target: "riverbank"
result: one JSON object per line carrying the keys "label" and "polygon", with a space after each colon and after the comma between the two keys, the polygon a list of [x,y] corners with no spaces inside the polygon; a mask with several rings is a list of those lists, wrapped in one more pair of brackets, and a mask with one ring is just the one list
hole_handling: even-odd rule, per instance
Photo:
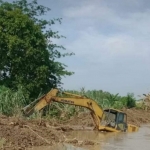
{"label": "riverbank", "polygon": [[[39,119],[35,119],[29,120],[26,118],[8,117],[1,115],[0,118],[0,144],[1,148],[6,149],[23,149],[36,146],[50,146],[54,145],[58,143],[70,143],[77,146],[92,145],[96,144],[95,142],[86,140],[80,141],[75,137],[71,139],[68,138],[70,133],[70,131],[77,130],[93,130],[94,126],[92,119],[89,113],[83,113],[76,116],[75,116],[66,121],[62,121],[53,119],[49,120]],[[126,112],[128,116],[128,123],[131,123],[140,126],[141,124],[150,123],[150,111],[147,112],[143,110],[132,108],[134,109],[128,109],[123,111]]]}

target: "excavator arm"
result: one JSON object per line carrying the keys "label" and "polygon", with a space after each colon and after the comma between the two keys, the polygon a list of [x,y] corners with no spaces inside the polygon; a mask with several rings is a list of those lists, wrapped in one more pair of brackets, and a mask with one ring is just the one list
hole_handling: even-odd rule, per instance
{"label": "excavator arm", "polygon": [[64,96],[62,97],[57,96],[58,92],[59,93],[58,89],[53,89],[45,95],[41,97],[41,98],[37,100],[25,107],[23,109],[24,114],[27,116],[31,115],[34,112],[36,112],[42,109],[46,106],[50,104],[50,103],[54,101],[55,102],[63,103],[72,105],[81,106],[86,108],[90,110],[91,112],[92,117],[95,123],[97,128],[99,128],[101,120],[102,120],[103,113],[103,109],[93,100],[86,97],[87,96],[82,96],[65,92],[62,92],[63,95],[65,95],[65,98]]}

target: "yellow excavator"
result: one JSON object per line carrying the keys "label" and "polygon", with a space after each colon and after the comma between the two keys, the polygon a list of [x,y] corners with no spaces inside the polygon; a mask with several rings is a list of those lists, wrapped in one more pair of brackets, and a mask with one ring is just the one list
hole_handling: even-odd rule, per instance
{"label": "yellow excavator", "polygon": [[101,106],[100,106],[93,100],[85,96],[78,95],[66,92],[61,92],[57,89],[53,89],[48,92],[48,93],[37,100],[36,100],[22,109],[24,114],[27,116],[28,116],[34,113],[35,112],[39,111],[52,102],[56,102],[73,105],[80,106],[81,106],[90,110],[92,118],[93,118],[95,125],[96,129],[100,130],[98,131],[117,132],[133,132],[138,131],[138,127],[134,125],[130,124],[127,123],[127,114],[119,110],[115,109],[107,109],[103,110]]}

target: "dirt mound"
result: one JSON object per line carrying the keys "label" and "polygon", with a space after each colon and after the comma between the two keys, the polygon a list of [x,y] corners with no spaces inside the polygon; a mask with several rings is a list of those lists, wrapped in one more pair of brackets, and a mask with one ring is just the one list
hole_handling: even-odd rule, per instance
{"label": "dirt mound", "polygon": [[67,134],[66,132],[69,131],[73,130],[73,129],[69,123],[65,125],[60,124],[56,123],[56,120],[52,122],[53,121],[43,120],[28,120],[21,118],[17,118],[2,116],[1,114],[0,119],[0,150],[1,148],[6,149],[18,149],[22,150],[28,148],[36,146],[49,146],[53,145],[57,143],[64,143],[62,142],[70,143],[76,145],[86,145],[91,144],[91,141],[82,141],[82,143],[79,143],[78,139],[68,139],[66,138]]}
{"label": "dirt mound", "polygon": [[127,109],[123,111],[126,112],[128,117],[128,123],[134,124],[140,126],[141,124],[150,123],[150,111],[140,110],[142,109],[138,109],[132,108],[134,109]]}
{"label": "dirt mound", "polygon": [[78,125],[84,127],[82,128],[87,127],[91,127],[95,126],[95,125],[91,116],[90,112],[82,112],[84,113],[80,113],[78,116],[74,116],[69,120],[63,123],[66,123],[64,124],[74,125]]}
{"label": "dirt mound", "polygon": [[2,140],[3,138],[3,142],[0,146],[2,147],[3,145],[6,149],[7,148],[15,149],[16,147],[21,149],[25,149],[25,147],[39,146],[44,145],[51,145],[55,143],[56,142],[62,142],[64,139],[63,134],[63,130],[59,130],[51,128],[49,123],[40,121],[26,121],[21,119],[15,118],[9,118],[4,116],[0,116],[0,136]]}
{"label": "dirt mound", "polygon": [[[122,111],[128,114],[127,115],[128,117],[127,116],[128,123],[140,126],[141,124],[150,123],[150,111],[146,111],[141,109],[131,108],[133,109],[124,109]],[[85,112],[87,113],[82,113],[77,116],[73,117],[65,123],[71,125],[78,125],[84,127],[82,128],[89,127],[94,127],[95,125],[92,118],[90,114],[90,112]]]}

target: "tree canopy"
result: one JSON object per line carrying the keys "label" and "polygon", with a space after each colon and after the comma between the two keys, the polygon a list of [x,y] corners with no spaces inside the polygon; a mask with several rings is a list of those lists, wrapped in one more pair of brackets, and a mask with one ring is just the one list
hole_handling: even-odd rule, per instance
{"label": "tree canopy", "polygon": [[25,90],[29,92],[31,97],[36,97],[38,93],[42,92],[46,92],[52,88],[60,85],[62,76],[69,75],[73,73],[66,70],[66,65],[56,61],[60,58],[68,55],[72,55],[72,53],[64,53],[65,48],[54,43],[53,44],[51,38],[56,38],[58,39],[62,37],[56,30],[56,32],[51,29],[51,26],[57,22],[61,23],[61,18],[56,19],[44,20],[41,16],[46,14],[51,9],[38,4],[36,0],[34,0],[30,3],[25,0],[21,0],[15,1],[11,3],[0,0],[0,85],[4,85],[9,88],[16,89],[21,85]]}

